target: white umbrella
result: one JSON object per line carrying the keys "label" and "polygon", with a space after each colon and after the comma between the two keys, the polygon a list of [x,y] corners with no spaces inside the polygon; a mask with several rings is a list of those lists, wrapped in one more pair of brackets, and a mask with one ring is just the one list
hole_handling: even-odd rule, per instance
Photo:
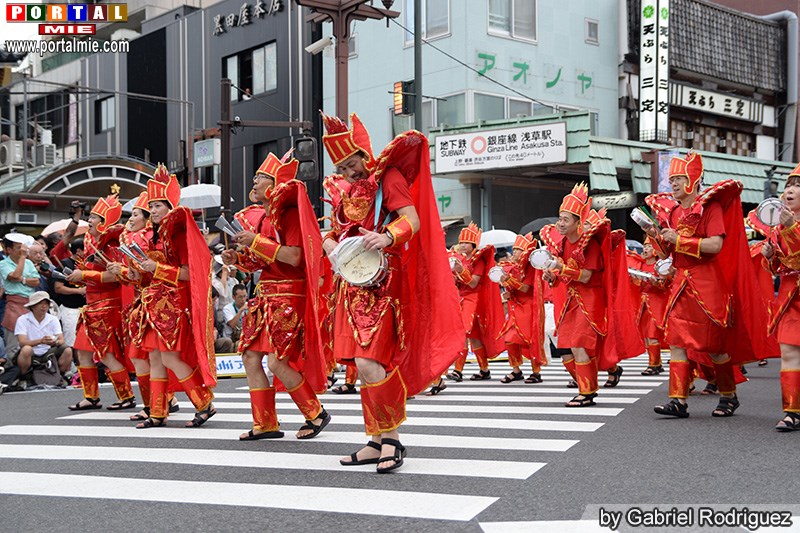
{"label": "white umbrella", "polygon": [[219,207],[221,204],[221,190],[220,186],[211,184],[196,184],[185,187],[181,189],[181,195],[180,204],[192,209],[202,209],[214,207]]}
{"label": "white umbrella", "polygon": [[[45,236],[58,232],[65,232],[72,219],[68,218],[55,221],[50,224],[42,230],[41,234]],[[76,236],[84,234],[88,231],[89,225],[85,220],[80,220],[75,234]]]}
{"label": "white umbrella", "polygon": [[138,198],[139,197],[137,197],[127,201],[124,205],[123,203],[122,211],[125,213],[132,213],[132,210],[135,203]]}
{"label": "white umbrella", "polygon": [[498,248],[513,246],[517,236],[515,232],[509,230],[499,229],[494,229],[482,232],[479,249],[488,245],[492,245]]}

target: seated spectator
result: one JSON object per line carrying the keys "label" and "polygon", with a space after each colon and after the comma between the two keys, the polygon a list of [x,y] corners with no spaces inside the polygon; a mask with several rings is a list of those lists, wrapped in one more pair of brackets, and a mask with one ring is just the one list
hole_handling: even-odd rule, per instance
{"label": "seated spectator", "polygon": [[241,336],[242,326],[242,318],[247,310],[247,290],[244,284],[236,284],[233,288],[232,292],[233,296],[233,301],[224,307],[223,310],[225,321],[225,325],[223,331],[223,336],[231,338],[235,344]]}
{"label": "seated spectator", "polygon": [[28,310],[24,307],[28,300],[29,296],[34,293],[40,282],[39,273],[32,262],[27,257],[27,246],[31,238],[25,235],[17,233],[9,233],[3,237],[3,245],[6,256],[0,263],[0,277],[5,288],[6,306],[2,322],[7,353],[14,354],[18,351],[18,344],[14,332],[17,318]]}
{"label": "seated spectator", "polygon": [[[213,332],[215,344],[215,353],[234,353],[234,344],[231,338],[223,336],[224,327],[225,325],[224,316],[221,310],[214,312],[214,330]],[[219,300],[219,294],[216,288],[212,288],[212,299],[213,307],[215,310]]]}
{"label": "seated spectator", "polygon": [[[53,291],[54,299],[59,307],[59,317],[61,321],[65,341],[67,346],[72,347],[75,343],[77,324],[81,308],[86,305],[86,285],[74,285],[62,280],[53,280]],[[63,267],[73,270],[77,269],[76,263],[82,261],[84,238],[77,238],[70,245],[71,256],[60,261]]]}
{"label": "seated spectator", "polygon": [[49,312],[51,301],[49,295],[43,291],[38,291],[31,295],[28,302],[25,306],[30,311],[19,317],[16,324],[15,331],[20,348],[13,361],[19,367],[21,376],[25,376],[30,369],[34,358],[45,359],[52,354],[57,357],[59,370],[62,374],[69,370],[72,359],[72,349],[66,346],[59,320]]}

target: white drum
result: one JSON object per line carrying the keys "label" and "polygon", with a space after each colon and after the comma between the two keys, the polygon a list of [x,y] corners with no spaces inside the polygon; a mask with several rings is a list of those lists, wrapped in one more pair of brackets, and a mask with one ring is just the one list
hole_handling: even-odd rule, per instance
{"label": "white drum", "polygon": [[488,276],[490,280],[496,283],[500,283],[503,275],[506,274],[502,267],[498,266],[494,266],[488,271]]}
{"label": "white drum", "polygon": [[384,280],[388,272],[388,261],[384,253],[379,250],[366,250],[363,243],[363,237],[349,237],[341,242],[334,251],[339,275],[349,283],[355,286],[368,287],[377,285]]}
{"label": "white drum", "polygon": [[449,259],[449,264],[451,271],[455,271],[456,266],[459,262],[459,260],[454,256],[450,256]]}
{"label": "white drum", "polygon": [[759,221],[768,226],[773,227],[780,224],[780,216],[781,212],[785,207],[779,199],[775,198],[769,198],[759,203],[756,209],[756,215]]}
{"label": "white drum", "polygon": [[656,279],[652,274],[636,269],[628,267],[628,271],[629,275],[634,278],[643,281],[652,281]]}
{"label": "white drum", "polygon": [[532,251],[529,257],[529,261],[532,266],[537,269],[542,270],[546,269],[548,264],[553,258],[550,252],[545,248],[539,248]]}
{"label": "white drum", "polygon": [[663,277],[668,276],[672,267],[673,261],[671,257],[667,257],[669,258],[662,259],[656,262],[654,269],[656,273]]}

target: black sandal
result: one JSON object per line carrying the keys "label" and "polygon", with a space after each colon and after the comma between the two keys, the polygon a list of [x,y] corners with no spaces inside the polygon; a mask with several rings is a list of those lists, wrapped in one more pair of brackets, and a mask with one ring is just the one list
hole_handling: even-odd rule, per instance
{"label": "black sandal", "polygon": [[72,411],[93,410],[102,408],[102,404],[100,404],[100,398],[83,398],[90,403],[89,404],[81,405],[82,400],[74,405],[68,406],[68,409]]}
{"label": "black sandal", "polygon": [[687,404],[681,402],[677,399],[673,398],[668,403],[661,405],[654,406],[654,410],[657,414],[669,416],[673,416],[679,418],[685,418],[689,417],[688,408]]}
{"label": "black sandal", "polygon": [[327,388],[331,388],[338,380],[338,378],[334,375],[336,374],[332,374],[327,377]]}
{"label": "black sandal", "polygon": [[758,362],[758,366],[767,366],[768,362],[767,359],[763,359]]}
{"label": "black sandal", "polygon": [[162,418],[156,418],[150,417],[141,423],[136,425],[136,429],[144,429],[158,427],[166,427],[167,423],[166,419]]}
{"label": "black sandal", "polygon": [[105,408],[108,410],[123,410],[135,408],[137,404],[134,397],[115,402],[111,405]]}
{"label": "black sandal", "polygon": [[501,383],[505,384],[524,379],[524,375],[521,370],[518,372],[512,372],[500,380]]}
{"label": "black sandal", "polygon": [[381,463],[387,461],[394,461],[394,463],[388,467],[381,468],[379,467],[376,469],[377,473],[388,473],[402,466],[403,464],[406,453],[406,449],[399,441],[394,439],[385,438],[381,440],[381,446],[385,444],[391,445],[395,447],[394,453],[392,456],[380,457],[376,463]]}
{"label": "black sandal", "polygon": [[447,387],[443,379],[440,378],[439,382],[428,391],[425,395],[428,396],[433,396],[437,395],[447,388]]}
{"label": "black sandal", "polygon": [[605,388],[613,388],[617,386],[619,382],[624,370],[622,366],[617,366],[617,370],[613,372],[608,372],[608,378],[606,382],[603,386]]}
{"label": "black sandal", "polygon": [[306,423],[300,427],[298,431],[311,430],[313,433],[295,437],[300,440],[305,440],[314,438],[326,427],[331,420],[331,416],[323,408],[322,412],[313,420],[319,420],[323,421],[319,425],[313,424],[312,420],[306,420]]}
{"label": "black sandal", "polygon": [[570,379],[567,384],[566,387],[569,388],[578,388],[578,384],[574,379]]}
{"label": "black sandal", "polygon": [[445,377],[450,380],[457,382],[462,382],[463,380],[463,376],[462,372],[457,370],[453,370],[452,372],[447,374]]}
{"label": "black sandal", "polygon": [[734,412],[741,405],[735,393],[732,397],[721,396],[717,407],[712,412],[712,416],[717,417],[728,417],[733,416]]}
{"label": "black sandal", "polygon": [[239,439],[241,441],[246,441],[266,439],[273,439],[280,438],[284,437],[284,432],[280,431],[272,431],[259,433],[255,433],[252,429],[248,431],[245,437],[240,436]]}
{"label": "black sandal", "polygon": [[354,384],[344,383],[344,384],[330,389],[332,393],[339,394],[357,394],[358,392]]}
{"label": "black sandal", "polygon": [[491,378],[491,374],[489,370],[483,371],[485,370],[479,370],[479,373],[473,374],[470,379],[474,381],[479,380],[490,380]]}
{"label": "black sandal", "polygon": [[150,416],[150,408],[148,407],[144,407],[141,412],[134,415],[132,415],[128,418],[132,421],[142,421],[147,420]]}
{"label": "black sandal", "polygon": [[641,372],[641,375],[645,376],[649,376],[658,375],[662,373],[664,369],[663,370],[663,366],[659,365],[660,366],[648,366],[645,370]]}
{"label": "black sandal", "polygon": [[[340,460],[340,464],[344,466],[356,466],[368,464],[377,464],[379,461],[379,457],[363,459],[359,460],[357,457],[358,452],[354,452],[350,456],[351,461]],[[366,447],[372,448],[380,452],[381,450],[381,445],[371,440],[367,442]]]}
{"label": "black sandal", "polygon": [[706,387],[700,392],[700,395],[714,395],[718,394],[718,389],[715,383],[707,383]]}
{"label": "black sandal", "polygon": [[789,412],[785,412],[784,417],[775,427],[776,431],[787,432],[800,430],[800,413]]}
{"label": "black sandal", "polygon": [[578,394],[565,404],[566,407],[587,407],[596,405],[594,399],[597,395],[597,393],[592,393],[590,394]]}
{"label": "black sandal", "polygon": [[541,383],[544,381],[543,380],[540,373],[536,372],[533,372],[529,377],[524,380],[524,383],[532,384],[535,383]]}
{"label": "black sandal", "polygon": [[196,411],[194,418],[189,422],[187,422],[185,427],[200,427],[216,414],[216,411],[212,403],[205,409],[201,411]]}
{"label": "black sandal", "polygon": [[174,397],[173,397],[169,405],[169,413],[175,413],[180,411],[180,407],[177,401]]}

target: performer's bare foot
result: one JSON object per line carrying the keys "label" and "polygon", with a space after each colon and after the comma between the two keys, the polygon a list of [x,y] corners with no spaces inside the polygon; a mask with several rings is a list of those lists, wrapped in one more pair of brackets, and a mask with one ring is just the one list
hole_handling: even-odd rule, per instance
{"label": "performer's bare foot", "polygon": [[340,459],[340,463],[344,466],[352,466],[368,464],[377,464],[379,459],[381,456],[381,444],[371,439],[364,447],[347,457]]}

